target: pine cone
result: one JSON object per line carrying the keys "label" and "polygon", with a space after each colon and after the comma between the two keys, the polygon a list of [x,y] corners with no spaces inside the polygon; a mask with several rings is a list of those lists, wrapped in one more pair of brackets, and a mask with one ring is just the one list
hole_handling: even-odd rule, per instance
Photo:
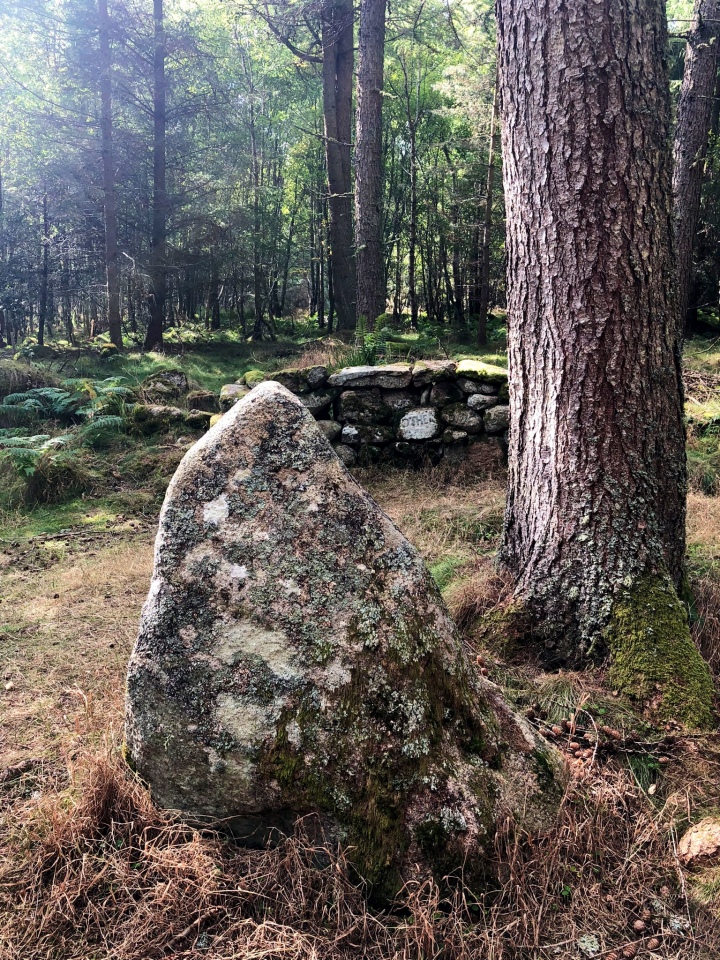
{"label": "pine cone", "polygon": [[661,945],[661,940],[657,938],[653,938],[648,941],[646,945],[648,950],[653,951],[659,949]]}

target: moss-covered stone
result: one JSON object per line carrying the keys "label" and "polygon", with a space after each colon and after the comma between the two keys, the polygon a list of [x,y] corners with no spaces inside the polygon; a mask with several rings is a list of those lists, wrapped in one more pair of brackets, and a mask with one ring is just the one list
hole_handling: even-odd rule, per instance
{"label": "moss-covered stone", "polygon": [[456,376],[502,388],[507,387],[508,379],[508,373],[506,369],[494,365],[488,364],[480,360],[470,359],[461,360],[457,365],[456,370]]}
{"label": "moss-covered stone", "polygon": [[139,403],[133,405],[129,412],[128,420],[131,430],[138,433],[147,434],[168,431],[173,425],[183,423],[186,416],[186,412],[176,407],[157,404],[145,404]]}
{"label": "moss-covered stone", "polygon": [[248,394],[250,389],[248,386],[235,383],[224,385],[221,389],[219,400],[219,412],[226,412],[239,400]]}
{"label": "moss-covered stone", "polygon": [[281,384],[285,388],[295,393],[299,392],[300,385],[299,372],[298,368],[288,368],[272,372],[267,378]]}
{"label": "moss-covered stone", "polygon": [[605,637],[613,659],[608,679],[617,689],[645,702],[653,714],[660,720],[675,719],[690,728],[708,728],[712,723],[713,685],[708,667],[691,639],[687,613],[670,582],[664,578],[650,576],[625,589],[614,604]]}
{"label": "moss-covered stone", "polygon": [[147,401],[161,403],[171,400],[176,400],[188,393],[189,383],[186,374],[180,369],[168,369],[154,372],[144,380],[140,387],[140,395]]}
{"label": "moss-covered stone", "polygon": [[210,391],[204,390],[193,390],[188,393],[187,398],[187,403],[188,409],[193,410],[205,411],[211,413],[216,413],[220,410],[218,397]]}
{"label": "moss-covered stone", "polygon": [[257,369],[251,369],[253,370],[247,371],[241,379],[241,382],[252,388],[263,381],[268,377],[264,371]]}
{"label": "moss-covered stone", "polygon": [[190,428],[204,430],[209,427],[213,414],[207,410],[195,409],[191,409],[185,416],[185,422]]}

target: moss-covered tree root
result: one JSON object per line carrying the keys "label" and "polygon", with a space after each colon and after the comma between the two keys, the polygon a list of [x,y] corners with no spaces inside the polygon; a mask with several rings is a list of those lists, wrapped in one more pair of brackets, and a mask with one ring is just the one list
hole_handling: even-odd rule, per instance
{"label": "moss-covered tree root", "polygon": [[671,583],[662,577],[647,577],[626,588],[614,604],[606,635],[612,661],[609,678],[615,688],[645,702],[658,720],[674,719],[690,728],[706,728],[712,725],[713,685],[708,667],[691,639],[687,614]]}

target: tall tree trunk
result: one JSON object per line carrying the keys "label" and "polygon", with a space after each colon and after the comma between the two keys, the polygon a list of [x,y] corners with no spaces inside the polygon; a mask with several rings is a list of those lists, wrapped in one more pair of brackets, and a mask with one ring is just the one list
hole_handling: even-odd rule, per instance
{"label": "tall tree trunk", "polygon": [[209,298],[208,310],[210,321],[210,328],[215,331],[220,330],[221,326],[220,303],[220,291],[219,268],[217,257],[217,251],[213,250],[211,256],[211,277],[209,291]]}
{"label": "tall tree trunk", "polygon": [[44,346],[45,332],[47,322],[48,306],[49,249],[50,240],[49,235],[49,217],[47,192],[43,197],[43,223],[42,254],[42,266],[40,300],[38,319],[38,346]]}
{"label": "tall tree trunk", "polygon": [[456,334],[460,334],[465,325],[464,299],[461,264],[460,257],[460,215],[458,199],[458,189],[457,174],[451,158],[450,150],[445,144],[443,151],[452,175],[452,195],[450,207],[450,216],[452,252],[452,282],[450,282],[447,267],[447,260],[444,260],[447,290],[448,310]]}
{"label": "tall tree trunk", "polygon": [[114,173],[112,96],[108,6],[106,0],[98,0],[100,53],[101,127],[102,149],[106,276],[108,296],[108,320],[110,339],[117,348],[122,349],[122,334],[120,310],[120,275],[118,259],[117,206]]}
{"label": "tall tree trunk", "polygon": [[338,319],[337,328],[349,330],[355,327],[355,270],[353,250],[351,158],[351,139],[354,13],[352,0],[330,0],[322,9],[323,85],[323,105],[329,198],[330,224],[329,254],[332,260],[334,299]]}
{"label": "tall tree trunk", "polygon": [[361,0],[360,17],[355,158],[355,226],[357,282],[357,317],[364,318],[370,330],[386,308],[385,274],[382,247],[382,115],[386,0]]}
{"label": "tall tree trunk", "polygon": [[490,256],[493,194],[495,171],[496,131],[498,110],[499,88],[499,81],[496,75],[493,99],[488,156],[488,163],[481,258],[480,271],[478,316],[477,325],[477,340],[479,345],[485,345],[487,341],[487,320],[489,304],[490,270]]}
{"label": "tall tree trunk", "polygon": [[63,321],[68,342],[73,345],[75,344],[72,309],[71,274],[70,259],[69,250],[66,242],[63,258],[63,292],[62,303]]}
{"label": "tall tree trunk", "polygon": [[325,208],[326,240],[326,251],[325,268],[327,281],[328,301],[327,330],[328,334],[332,334],[336,311],[334,275],[334,264],[330,250],[331,239],[330,234],[330,222],[326,203]]}
{"label": "tall tree trunk", "polygon": [[162,347],[163,339],[163,324],[166,295],[167,216],[166,167],[166,94],[165,71],[165,38],[163,12],[163,0],[153,0],[155,33],[154,52],[154,80],[153,103],[154,133],[153,158],[153,210],[151,252],[151,269],[152,291],[149,300],[150,318],[144,344],[146,350]]}
{"label": "tall tree trunk", "polygon": [[[414,330],[417,326],[419,313],[416,283],[417,224],[418,218],[417,173],[417,147],[416,128],[414,122],[410,121],[409,125],[410,137],[410,218],[408,244],[408,294],[411,316],[411,325]],[[428,289],[428,311],[431,297]]]}
{"label": "tall tree trunk", "polygon": [[[254,309],[253,340],[262,340],[263,332],[263,273],[261,259],[260,167],[257,142],[255,118],[255,106],[251,99],[250,110],[250,130],[253,191],[253,283]],[[251,98],[254,93],[254,87],[251,87]]]}
{"label": "tall tree trunk", "polygon": [[613,658],[610,682],[691,724],[709,721],[710,677],[690,638],[685,611],[677,597],[684,576],[686,480],[678,315],[672,245],[670,106],[666,67],[667,32],[664,3],[653,0],[579,0],[569,7],[563,0],[543,0],[533,5],[497,0],[504,176],[507,211],[510,398],[511,420],[508,492],[502,558],[516,577],[516,616],[523,609],[554,652],[576,659],[607,643]]}
{"label": "tall tree trunk", "polygon": [[687,319],[690,293],[693,287],[693,247],[698,220],[706,151],[713,107],[713,96],[717,74],[717,63],[720,34],[720,0],[696,0],[695,17],[686,48],[683,82],[679,102],[674,147],[673,193],[675,206],[676,249],[678,272],[678,295],[681,321],[685,324]]}

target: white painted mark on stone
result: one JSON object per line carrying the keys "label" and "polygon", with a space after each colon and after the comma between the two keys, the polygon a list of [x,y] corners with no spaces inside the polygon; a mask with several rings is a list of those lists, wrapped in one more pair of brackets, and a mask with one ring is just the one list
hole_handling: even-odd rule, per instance
{"label": "white painted mark on stone", "polygon": [[436,411],[431,407],[412,409],[402,417],[399,426],[399,435],[406,440],[419,440],[430,439],[437,434],[439,427]]}

